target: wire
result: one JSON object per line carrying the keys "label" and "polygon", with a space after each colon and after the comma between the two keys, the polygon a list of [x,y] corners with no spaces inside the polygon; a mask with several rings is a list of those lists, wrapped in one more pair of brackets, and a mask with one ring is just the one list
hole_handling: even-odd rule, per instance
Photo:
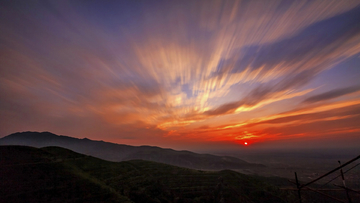
{"label": "wire", "polygon": [[[324,187],[325,186],[329,183],[341,176],[341,174],[339,175],[327,182],[323,185],[320,187]],[[359,164],[360,166],[360,163],[357,164],[344,172],[342,173],[345,174],[346,173],[352,169],[358,166]]]}

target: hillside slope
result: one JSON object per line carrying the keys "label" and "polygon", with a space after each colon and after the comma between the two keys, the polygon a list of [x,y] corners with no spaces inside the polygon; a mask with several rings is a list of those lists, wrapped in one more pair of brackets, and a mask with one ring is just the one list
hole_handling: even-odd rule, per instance
{"label": "hillside slope", "polygon": [[0,202],[25,202],[29,203],[48,202],[120,202],[129,203],[133,201],[121,195],[111,188],[103,184],[73,167],[63,160],[69,159],[82,158],[78,155],[65,157],[36,148],[21,146],[0,146]]}
{"label": "hillside slope", "polygon": [[69,150],[57,147],[48,147],[39,149],[31,147],[19,146],[0,146],[0,190],[0,195],[5,202],[137,202],[190,202],[283,202],[288,195],[274,186],[269,185],[257,179],[235,172],[227,170],[216,172],[208,172],[172,166],[153,162],[138,160],[119,162],[111,162],[73,152]]}
{"label": "hillside slope", "polygon": [[64,136],[60,136],[47,132],[24,132],[20,133],[15,133],[0,139],[0,145],[21,145],[37,147],[57,146],[69,149],[79,153],[89,155],[110,161],[123,161],[137,159],[152,161],[183,167],[197,169],[219,170],[226,169],[237,169],[259,167],[263,167],[265,165],[249,163],[237,158],[226,156],[218,156],[207,154],[199,154],[188,151],[178,151],[170,149],[165,149],[157,147],[147,146],[132,146],[99,141],[95,141],[87,139],[81,139]]}

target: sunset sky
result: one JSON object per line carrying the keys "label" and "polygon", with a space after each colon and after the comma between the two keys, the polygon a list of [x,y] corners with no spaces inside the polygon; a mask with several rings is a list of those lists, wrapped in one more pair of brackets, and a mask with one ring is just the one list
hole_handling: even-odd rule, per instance
{"label": "sunset sky", "polygon": [[20,1],[0,1],[0,138],[18,131],[49,131],[57,134],[134,145],[150,145],[191,150],[208,149],[326,147],[360,147],[360,1],[345,0],[323,1],[196,1],[188,0],[178,1],[158,0],[138,1],[79,0],[63,1]]}

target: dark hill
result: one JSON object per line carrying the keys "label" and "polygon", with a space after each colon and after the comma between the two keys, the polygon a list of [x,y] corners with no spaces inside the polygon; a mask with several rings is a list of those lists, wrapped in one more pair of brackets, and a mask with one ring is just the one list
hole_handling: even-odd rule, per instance
{"label": "dark hill", "polygon": [[226,156],[218,156],[207,154],[199,154],[188,151],[177,151],[175,150],[149,146],[132,146],[92,140],[86,138],[81,139],[65,136],[60,136],[47,132],[23,132],[21,133],[15,133],[0,139],[0,145],[21,145],[37,147],[56,146],[62,147],[84,154],[89,155],[110,161],[123,161],[137,159],[152,161],[188,168],[210,170],[235,169],[258,167],[263,167],[265,165],[249,163],[237,158]]}
{"label": "dark hill", "polygon": [[[0,146],[0,202],[11,202],[18,203],[25,202],[29,203],[48,202],[129,202],[133,202],[126,197],[121,195],[109,187],[101,183],[68,164],[65,160],[70,160],[67,152],[65,156],[51,153],[55,150],[45,150],[24,146]],[[76,154],[76,158],[87,157],[82,155]],[[74,156],[72,160],[76,160]],[[65,150],[60,151],[65,152]]]}
{"label": "dark hill", "polygon": [[111,162],[73,152],[69,150],[57,147],[47,147],[39,149],[31,147],[19,146],[0,146],[0,196],[2,202],[123,202],[148,203],[155,202],[175,202],[179,203],[214,202],[282,202],[291,195],[256,178],[228,170],[216,172],[195,170],[147,161],[138,160],[119,162]]}

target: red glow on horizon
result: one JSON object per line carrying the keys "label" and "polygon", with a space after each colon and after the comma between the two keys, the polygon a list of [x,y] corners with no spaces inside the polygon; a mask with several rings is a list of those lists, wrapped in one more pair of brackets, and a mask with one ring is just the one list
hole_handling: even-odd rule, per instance
{"label": "red glow on horizon", "polygon": [[247,146],[249,144],[246,142],[244,142],[244,145]]}

